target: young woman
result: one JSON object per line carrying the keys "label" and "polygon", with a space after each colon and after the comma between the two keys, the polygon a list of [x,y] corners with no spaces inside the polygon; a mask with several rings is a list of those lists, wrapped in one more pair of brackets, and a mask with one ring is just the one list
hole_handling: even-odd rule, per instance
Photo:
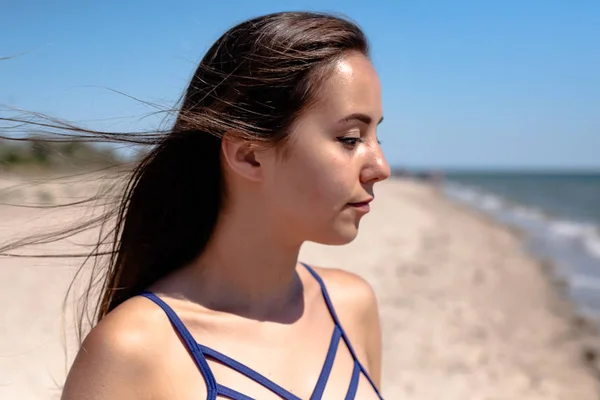
{"label": "young woman", "polygon": [[173,127],[135,170],[121,205],[116,232],[114,254],[106,273],[96,326],[88,334],[72,366],[63,390],[63,400],[176,399],[352,399],[378,399],[381,371],[381,338],[377,304],[372,288],[362,279],[343,270],[326,269],[298,263],[299,251],[305,240],[331,245],[347,244],[356,237],[360,220],[368,213],[375,184],[391,175],[375,133],[382,118],[380,82],[368,56],[367,40],[359,28],[349,21],[324,14],[293,12],[272,14],[246,21],[229,30],[211,47],[194,74]]}

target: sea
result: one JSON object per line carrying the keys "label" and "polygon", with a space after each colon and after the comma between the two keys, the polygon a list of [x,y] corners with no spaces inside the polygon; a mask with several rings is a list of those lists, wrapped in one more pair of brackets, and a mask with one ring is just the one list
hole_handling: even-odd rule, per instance
{"label": "sea", "polygon": [[525,233],[525,244],[528,250],[536,256],[552,263],[557,274],[566,283],[568,294],[578,308],[580,313],[600,323],[600,172],[471,172],[449,172],[445,174],[444,190],[447,197],[485,212],[501,223],[510,225]]}

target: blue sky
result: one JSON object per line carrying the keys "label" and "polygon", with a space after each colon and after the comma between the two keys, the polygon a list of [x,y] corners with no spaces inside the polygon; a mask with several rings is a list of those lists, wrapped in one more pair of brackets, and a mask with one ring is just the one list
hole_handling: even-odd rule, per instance
{"label": "blue sky", "polygon": [[86,123],[93,128],[119,130],[151,129],[161,121],[156,117],[141,118],[153,110],[108,88],[169,108],[175,104],[204,52],[227,28],[247,18],[270,12],[289,10],[317,10],[343,13],[358,22],[369,36],[373,51],[373,60],[382,80],[385,121],[379,129],[385,153],[391,165],[414,167],[539,168],[600,168],[600,0],[412,1],[404,0],[368,2],[330,1],[272,1],[178,1],[171,4],[150,0],[87,2],[82,1],[0,0],[0,57],[24,53],[16,58],[0,62],[0,103]]}

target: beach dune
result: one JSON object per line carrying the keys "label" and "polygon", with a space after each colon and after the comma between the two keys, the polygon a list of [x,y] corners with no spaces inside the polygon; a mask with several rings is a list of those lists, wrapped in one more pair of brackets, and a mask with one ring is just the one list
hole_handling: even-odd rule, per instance
{"label": "beach dune", "polygon": [[[363,219],[359,236],[351,245],[336,247],[308,244],[302,249],[301,260],[315,265],[347,269],[362,276],[372,285],[378,297],[383,337],[383,395],[387,399],[450,400],[553,399],[584,400],[600,398],[597,375],[593,367],[595,330],[574,314],[548,268],[525,252],[518,234],[462,206],[450,202],[433,187],[407,180],[390,180],[378,185],[371,213]],[[62,310],[63,300],[80,260],[67,259],[0,258],[0,399],[38,399],[59,398],[62,384],[76,348],[72,333],[72,307]],[[85,208],[37,209],[14,207],[10,203],[34,203],[55,204],[90,195],[97,189],[97,180],[88,177],[65,184],[52,182],[36,185],[23,178],[5,175],[0,182],[0,243],[24,234],[62,226],[75,218],[88,218],[93,211]],[[77,237],[43,246],[43,251],[82,251],[77,245],[93,239],[97,232],[88,232]],[[62,336],[62,327],[67,327],[66,344]],[[65,358],[65,345],[69,350]]]}

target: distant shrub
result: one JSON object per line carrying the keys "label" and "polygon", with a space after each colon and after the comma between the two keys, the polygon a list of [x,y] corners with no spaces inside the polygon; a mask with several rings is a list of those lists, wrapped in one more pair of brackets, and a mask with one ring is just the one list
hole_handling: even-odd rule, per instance
{"label": "distant shrub", "polygon": [[56,167],[67,167],[72,166],[77,167],[114,165],[124,162],[112,147],[96,145],[80,141],[52,142],[47,141],[42,138],[28,138],[28,140],[23,142],[4,140],[0,140],[0,168],[5,169],[9,169],[27,166],[45,167],[49,168]]}

